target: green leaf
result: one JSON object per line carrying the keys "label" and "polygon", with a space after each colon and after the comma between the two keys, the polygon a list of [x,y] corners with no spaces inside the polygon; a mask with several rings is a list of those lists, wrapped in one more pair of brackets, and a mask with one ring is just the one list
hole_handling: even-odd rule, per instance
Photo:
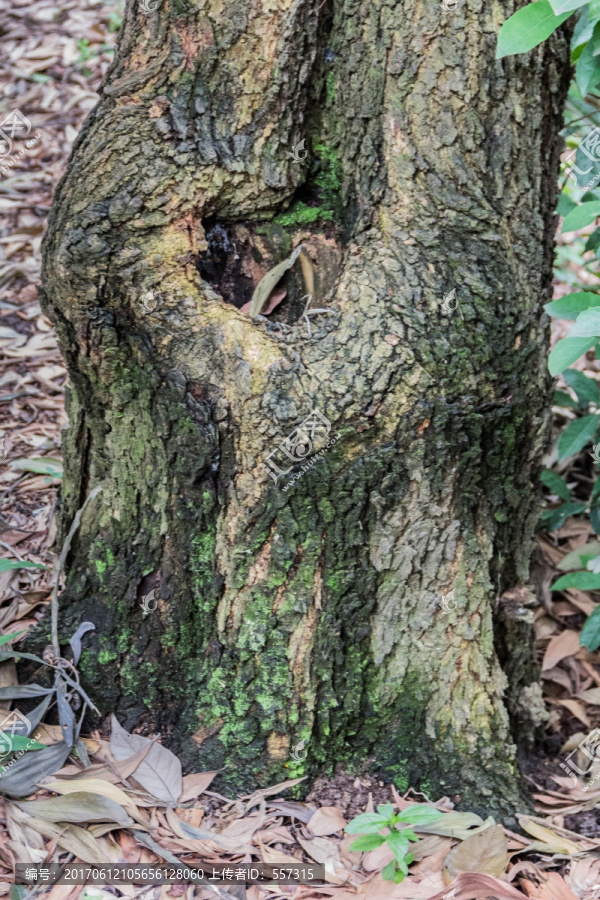
{"label": "green leaf", "polygon": [[548,487],[551,492],[565,501],[570,501],[570,492],[566,483],[562,477],[552,470],[546,469],[540,474],[540,479],[545,486]]}
{"label": "green leaf", "polygon": [[[564,370],[563,377],[567,384],[574,390],[581,405],[586,406],[591,403],[596,405],[600,405],[600,390],[597,383],[594,379],[587,376],[581,371],[574,369]],[[600,309],[598,313],[600,316]]]}
{"label": "green leaf", "polygon": [[591,20],[596,21],[600,20],[600,5],[599,0],[589,0],[588,8],[590,17]]}
{"label": "green leaf", "polygon": [[577,204],[563,191],[560,195],[556,210],[557,214],[563,219]]}
{"label": "green leaf", "polygon": [[409,847],[408,839],[399,831],[392,831],[390,834],[386,835],[385,840],[392,850],[398,863],[402,862],[408,853]]}
{"label": "green leaf", "polygon": [[544,310],[553,317],[568,320],[575,320],[581,312],[595,306],[600,306],[600,295],[590,292],[577,292],[565,296],[549,303],[544,306]]}
{"label": "green leaf", "polygon": [[26,633],[26,630],[25,630],[14,633],[12,633],[0,636],[0,645],[7,643],[17,637],[22,635]]}
{"label": "green leaf", "polygon": [[404,860],[398,861],[398,868],[400,872],[404,875],[408,875],[408,865],[405,858]]}
{"label": "green leaf", "polygon": [[395,877],[396,873],[396,862],[394,858],[383,869],[381,874],[384,881],[393,881]]}
{"label": "green leaf", "polygon": [[415,804],[401,811],[397,820],[410,825],[428,825],[440,818],[443,814],[438,810],[432,807],[421,804]]}
{"label": "green leaf", "polygon": [[595,556],[592,560],[587,562],[586,568],[587,570],[597,574],[600,573],[600,553]]}
{"label": "green leaf", "polygon": [[393,804],[386,804],[382,805],[377,805],[377,811],[379,815],[385,816],[387,820],[391,819],[394,814],[394,808]]}
{"label": "green leaf", "polygon": [[496,57],[498,59],[511,55],[528,51],[538,45],[553,33],[571,14],[570,10],[556,17],[548,0],[539,0],[520,9],[505,21],[499,32]]}
{"label": "green leaf", "polygon": [[600,553],[600,541],[593,541],[577,548],[569,553],[555,566],[562,571],[567,571],[573,569],[580,569],[586,566],[589,561],[596,558]]}
{"label": "green leaf", "polygon": [[570,422],[566,429],[561,433],[558,443],[558,448],[559,460],[575,455],[587,445],[592,439],[598,427],[600,420],[597,415],[591,414]]}
{"label": "green leaf", "polygon": [[385,842],[385,837],[377,834],[368,834],[360,837],[351,844],[349,848],[351,851],[362,852],[367,852],[380,846]]}
{"label": "green leaf", "polygon": [[552,405],[567,408],[579,410],[579,406],[578,402],[565,392],[557,390],[554,393],[552,401]]}
{"label": "green leaf", "polygon": [[550,532],[554,531],[561,527],[569,516],[580,514],[585,511],[587,504],[584,502],[571,502],[565,503],[554,509],[547,509],[542,511],[542,517],[546,530]]}
{"label": "green leaf", "polygon": [[596,229],[589,237],[586,243],[584,248],[584,252],[591,251],[595,252],[600,245],[600,229]]}
{"label": "green leaf", "polygon": [[589,0],[549,0],[550,4],[555,15],[557,16],[566,12],[570,12],[579,8],[589,2]]}
{"label": "green leaf", "polygon": [[588,571],[580,571],[566,574],[562,576],[551,586],[551,590],[564,590],[570,588],[574,588],[585,591],[589,591],[600,590],[600,573],[595,573]]}
{"label": "green leaf", "polygon": [[10,467],[19,471],[24,471],[49,475],[56,478],[62,478],[63,472],[63,464],[60,459],[48,457],[43,458],[22,458],[14,460],[9,463]]}
{"label": "green leaf", "polygon": [[600,80],[600,64],[595,54],[598,47],[598,39],[600,31],[597,23],[594,29],[592,37],[583,50],[577,62],[576,69],[576,81],[583,97],[593,88],[597,85]]}
{"label": "green leaf", "polygon": [[[0,745],[10,744],[10,750],[15,753],[24,750],[33,750],[42,749],[47,746],[25,735],[13,735],[7,734],[4,739],[0,738]],[[0,735],[5,734],[6,733],[0,731]]]}
{"label": "green leaf", "polygon": [[0,573],[11,570],[35,568],[40,569],[46,569],[46,566],[42,565],[42,564],[29,561],[12,560],[4,559],[0,559]]}
{"label": "green leaf", "polygon": [[559,340],[549,355],[548,364],[549,371],[553,376],[557,376],[583,355],[595,345],[595,338],[569,337]]}
{"label": "green leaf", "polygon": [[388,824],[388,818],[375,813],[365,813],[358,816],[349,823],[345,828],[345,832],[351,834],[374,834],[378,832]]}
{"label": "green leaf", "polygon": [[600,606],[597,606],[585,622],[580,635],[580,644],[593,651],[600,647]]}
{"label": "green leaf", "polygon": [[595,307],[580,313],[575,323],[571,328],[568,335],[569,338],[580,337],[600,337],[600,307]]}
{"label": "green leaf", "polygon": [[562,233],[576,231],[588,226],[600,215],[600,201],[595,200],[590,202],[582,203],[574,209],[565,217],[561,231]]}
{"label": "green leaf", "polygon": [[571,41],[571,59],[572,63],[576,62],[578,57],[587,43],[592,37],[595,22],[590,20],[589,11],[589,6],[586,5],[581,11],[576,22]]}
{"label": "green leaf", "polygon": [[590,523],[595,533],[596,534],[600,534],[600,505],[595,505],[590,508]]}

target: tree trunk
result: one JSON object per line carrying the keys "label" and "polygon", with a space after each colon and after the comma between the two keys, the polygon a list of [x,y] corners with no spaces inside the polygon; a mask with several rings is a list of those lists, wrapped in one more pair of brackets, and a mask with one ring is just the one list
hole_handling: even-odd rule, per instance
{"label": "tree trunk", "polygon": [[[375,0],[279,0],[273,3],[165,1],[153,14],[130,2],[100,103],[86,122],[57,195],[45,244],[44,306],[57,328],[70,374],[63,502],[63,531],[96,483],[104,489],[86,510],[71,552],[60,616],[63,637],[86,618],[97,626],[83,663],[84,678],[103,712],[114,711],[126,727],[161,733],[188,767],[223,768],[221,784],[230,790],[374,761],[400,787],[459,796],[465,804],[511,809],[522,799],[508,712],[526,708],[533,728],[539,696],[524,605],[497,601],[509,589],[525,590],[537,505],[538,460],[547,440],[547,321],[541,311],[550,289],[560,118],[569,73],[564,35],[526,56],[494,61],[497,29],[516,5],[462,3],[450,14],[440,4]],[[282,278],[286,297],[266,319],[241,312],[262,276],[303,244],[303,254]],[[307,292],[323,312],[303,318]],[[152,589],[159,605],[150,613],[140,605]]]}

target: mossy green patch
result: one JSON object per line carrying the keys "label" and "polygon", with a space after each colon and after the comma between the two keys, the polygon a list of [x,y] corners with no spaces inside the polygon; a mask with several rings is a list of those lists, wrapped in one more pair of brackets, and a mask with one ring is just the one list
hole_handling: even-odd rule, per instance
{"label": "mossy green patch", "polygon": [[297,198],[288,210],[275,216],[272,222],[275,226],[286,227],[300,227],[314,224],[319,221],[323,222],[332,221],[339,218],[342,212],[341,203],[341,166],[336,150],[324,143],[320,142],[315,145],[315,157],[309,177],[303,190],[315,194],[316,202],[311,204]]}
{"label": "mossy green patch", "polygon": [[333,219],[333,211],[327,209],[323,207],[311,207],[301,201],[297,201],[285,212],[280,214],[273,219],[274,223],[283,227],[300,226],[313,224],[320,219],[324,221],[329,221]]}

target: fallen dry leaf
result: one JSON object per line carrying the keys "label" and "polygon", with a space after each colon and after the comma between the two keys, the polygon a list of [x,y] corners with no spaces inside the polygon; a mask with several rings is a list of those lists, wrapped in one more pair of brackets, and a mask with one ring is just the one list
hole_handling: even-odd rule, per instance
{"label": "fallen dry leaf", "polygon": [[394,857],[393,851],[386,842],[378,847],[365,853],[362,860],[362,868],[368,872],[374,872],[381,871]]}
{"label": "fallen dry leaf", "polygon": [[214,778],[218,773],[216,771],[187,775],[183,777],[183,789],[178,801],[180,803],[184,803],[194,799],[207,790]]}
{"label": "fallen dry leaf", "polygon": [[289,855],[282,851],[261,844],[260,849],[262,859],[264,863],[273,865],[277,864],[298,865],[298,859]]}
{"label": "fallen dry leaf", "polygon": [[557,701],[557,703],[565,707],[577,718],[589,728],[591,728],[592,724],[587,714],[584,706],[580,701],[573,699],[562,699]]}
{"label": "fallen dry leaf", "polygon": [[497,876],[502,875],[508,862],[507,845],[507,840],[502,826],[496,825],[490,827],[476,835],[469,837],[452,850],[447,856],[444,863],[444,877],[447,884],[451,883],[460,873],[475,872]]}
{"label": "fallen dry leaf", "polygon": [[126,761],[148,748],[147,754],[132,773],[140,784],[159,801],[175,804],[182,792],[182,769],[180,760],[167,748],[140,735],[127,733],[113,714],[111,718],[111,727],[110,750],[117,761]]}
{"label": "fallen dry leaf", "polygon": [[546,879],[543,883],[538,884],[523,877],[519,879],[521,884],[526,892],[527,896],[536,900],[580,900],[568,886],[560,874],[556,872],[549,872],[544,874]]}
{"label": "fallen dry leaf", "polygon": [[335,807],[322,807],[313,814],[310,820],[309,827],[311,832],[316,836],[322,836],[331,835],[343,831],[347,823]]}
{"label": "fallen dry leaf", "polygon": [[600,705],[600,687],[596,687],[585,690],[576,696],[581,700],[582,700],[593,705]]}
{"label": "fallen dry leaf", "polygon": [[70,780],[58,779],[46,782],[44,786],[47,790],[65,795],[81,791],[85,791],[103,796],[122,806],[130,812],[135,810],[135,804],[132,798],[125,793],[121,788],[101,778],[91,778],[80,777]]}
{"label": "fallen dry leaf", "polygon": [[443,891],[429,896],[428,900],[483,900],[489,898],[496,900],[525,900],[525,895],[512,886],[490,875],[479,873],[461,873],[453,883],[451,889],[446,886]]}
{"label": "fallen dry leaf", "polygon": [[567,855],[572,855],[579,852],[581,848],[573,842],[557,834],[549,828],[537,822],[533,821],[528,817],[523,815],[518,815],[519,823],[522,828],[529,834],[536,838],[548,847],[547,853],[559,853]]}
{"label": "fallen dry leaf", "polygon": [[559,662],[566,657],[573,656],[581,649],[579,639],[579,633],[575,631],[567,629],[551,639],[545,652],[542,664],[542,670],[551,669]]}

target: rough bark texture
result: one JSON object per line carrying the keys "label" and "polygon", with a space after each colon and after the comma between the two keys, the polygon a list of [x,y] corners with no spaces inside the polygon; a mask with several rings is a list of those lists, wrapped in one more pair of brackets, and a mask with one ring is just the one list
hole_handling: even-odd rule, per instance
{"label": "rough bark texture", "polygon": [[[532,532],[537,521],[536,481],[547,430],[546,321],[540,309],[549,298],[559,126],[566,85],[567,42],[560,36],[526,56],[495,61],[496,33],[516,4],[465,0],[454,14],[415,0],[165,0],[151,16],[129,3],[115,61],[98,104],[83,129],[57,196],[45,245],[45,309],[56,324],[71,377],[63,506],[66,525],[98,481],[105,489],[87,510],[72,551],[60,622],[65,635],[84,617],[98,627],[82,670],[102,711],[115,711],[125,726],[162,731],[188,767],[220,768],[229,789],[375,760],[404,787],[460,796],[466,804],[505,808],[519,802],[519,784],[505,698],[507,681],[494,646],[494,611],[503,592],[527,581]],[[316,407],[340,437],[289,491],[274,483],[261,463]],[[287,298],[270,317],[253,320],[239,311],[261,276],[302,242],[315,267],[314,306],[332,310],[311,318],[311,335],[302,316],[306,286],[295,266],[286,277]],[[513,603],[509,626],[499,624],[506,664],[515,675],[508,704],[516,712],[523,689],[529,708],[538,696],[530,651],[511,669],[510,636],[525,634]],[[145,614],[139,602],[153,587],[160,598],[157,611]],[[455,288],[460,306],[444,313],[441,297]],[[306,761],[290,756],[298,741],[306,741]],[[439,598],[455,591],[447,612]]]}

